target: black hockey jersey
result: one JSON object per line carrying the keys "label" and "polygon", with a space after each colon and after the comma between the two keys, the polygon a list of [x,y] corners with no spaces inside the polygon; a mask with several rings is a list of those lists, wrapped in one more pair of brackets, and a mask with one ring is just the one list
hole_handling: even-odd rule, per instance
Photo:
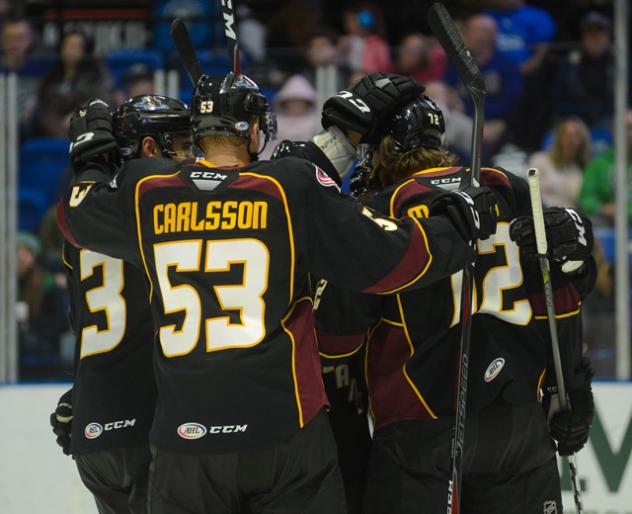
{"label": "black hockey jersey", "polygon": [[[460,302],[462,271],[424,288],[387,297],[356,294],[329,286],[323,291],[317,313],[317,331],[321,352],[331,357],[352,352],[361,344],[367,344],[366,370],[371,408],[375,416],[377,429],[395,421],[453,416],[460,333]],[[502,170],[484,168],[481,173],[481,183],[493,189],[497,196],[501,216],[494,236],[477,242],[470,359],[468,373],[468,409],[479,409],[489,404],[501,393],[508,402],[536,402],[549,361],[550,343],[540,271],[537,260],[524,260],[518,247],[509,237],[509,223],[513,218],[530,213],[529,193],[526,182]],[[407,213],[427,213],[430,200],[443,190],[457,189],[466,172],[462,167],[427,169],[377,194],[371,202],[377,211],[395,216]],[[578,363],[581,356],[580,300],[592,286],[592,260],[584,274],[572,282],[553,264],[553,281],[555,291],[555,304],[564,362],[571,371]]]}
{"label": "black hockey jersey", "polygon": [[80,250],[67,243],[63,246],[63,258],[66,268],[71,299],[71,321],[76,340],[75,355],[75,378],[73,388],[73,417],[71,448],[73,454],[113,448],[121,448],[147,444],[155,407],[156,389],[153,371],[154,328],[144,272],[123,261],[85,249]]}
{"label": "black hockey jersey", "polygon": [[348,289],[377,293],[393,292],[435,281],[460,269],[474,255],[466,242],[456,237],[450,221],[442,216],[421,220],[410,218],[396,220],[382,215],[339,193],[337,184],[316,166],[304,160],[285,158],[271,162],[261,161],[242,168],[217,168],[205,161],[173,168],[172,175],[148,175],[128,165],[117,189],[110,186],[102,171],[95,169],[84,172],[58,206],[59,225],[71,243],[143,266],[150,280],[151,304],[160,342],[155,371],[159,394],[150,440],[161,448],[189,452],[231,452],[282,440],[310,421],[327,402],[323,388],[308,278],[310,272]]}

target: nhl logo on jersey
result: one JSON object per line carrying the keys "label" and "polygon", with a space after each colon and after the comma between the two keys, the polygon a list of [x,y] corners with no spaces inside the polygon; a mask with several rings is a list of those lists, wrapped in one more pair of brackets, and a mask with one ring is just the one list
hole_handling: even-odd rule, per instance
{"label": "nhl logo on jersey", "polygon": [[193,422],[189,422],[181,425],[178,427],[177,432],[180,437],[184,439],[191,440],[199,439],[207,434],[207,430],[206,427],[198,423]]}
{"label": "nhl logo on jersey", "polygon": [[501,371],[504,366],[505,362],[505,358],[495,358],[490,364],[485,372],[484,377],[484,382],[488,383],[495,379]]}
{"label": "nhl logo on jersey", "polygon": [[99,437],[103,432],[103,427],[101,424],[92,422],[85,427],[84,434],[87,439],[95,439]]}
{"label": "nhl logo on jersey", "polygon": [[557,514],[557,503],[554,499],[553,501],[545,501],[543,505],[543,513],[546,514]]}

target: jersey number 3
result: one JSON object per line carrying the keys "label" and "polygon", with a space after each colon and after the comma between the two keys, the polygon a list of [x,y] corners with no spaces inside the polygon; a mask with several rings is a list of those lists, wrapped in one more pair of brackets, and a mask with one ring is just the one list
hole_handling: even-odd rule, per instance
{"label": "jersey number 3", "polygon": [[[265,304],[263,299],[268,283],[269,253],[267,248],[260,240],[250,238],[246,239],[206,241],[206,256],[202,270],[201,256],[204,243],[201,239],[154,244],[155,266],[165,314],[185,312],[180,330],[174,324],[161,327],[159,333],[164,356],[171,357],[185,355],[191,352],[199,342],[202,325],[205,331],[206,351],[211,352],[230,348],[251,347],[262,341],[265,335]],[[209,274],[229,271],[232,264],[244,264],[242,284],[213,286],[221,311],[232,310],[239,312],[240,323],[232,323],[228,315],[222,315],[202,320],[203,312],[200,296],[194,287],[185,283],[174,287],[169,278],[169,269],[174,268],[176,272],[204,272]]]}
{"label": "jersey number 3", "polygon": [[96,324],[84,327],[81,333],[81,343],[80,358],[111,351],[121,342],[125,334],[126,322],[126,303],[121,293],[124,286],[123,261],[84,249],[80,253],[80,277],[82,282],[92,276],[97,268],[102,267],[102,285],[86,291],[85,298],[88,309],[91,313],[104,312],[107,323],[106,328],[100,329]]}

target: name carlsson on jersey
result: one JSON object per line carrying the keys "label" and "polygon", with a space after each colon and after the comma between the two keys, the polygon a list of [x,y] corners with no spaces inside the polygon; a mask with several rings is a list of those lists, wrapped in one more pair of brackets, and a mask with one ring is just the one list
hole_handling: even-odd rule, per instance
{"label": "name carlsson on jersey", "polygon": [[267,220],[268,204],[264,201],[210,201],[203,205],[198,205],[203,202],[186,202],[158,204],[153,207],[153,226],[155,235],[168,233],[213,230],[258,229],[267,229]]}

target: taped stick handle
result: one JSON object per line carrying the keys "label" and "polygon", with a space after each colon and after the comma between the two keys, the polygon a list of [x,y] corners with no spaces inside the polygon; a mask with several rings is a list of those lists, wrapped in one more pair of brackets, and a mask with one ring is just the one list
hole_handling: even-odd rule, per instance
{"label": "taped stick handle", "polygon": [[540,255],[546,255],[548,250],[541,197],[539,178],[539,171],[535,168],[528,169],[528,181],[530,193],[536,242],[537,252]]}

